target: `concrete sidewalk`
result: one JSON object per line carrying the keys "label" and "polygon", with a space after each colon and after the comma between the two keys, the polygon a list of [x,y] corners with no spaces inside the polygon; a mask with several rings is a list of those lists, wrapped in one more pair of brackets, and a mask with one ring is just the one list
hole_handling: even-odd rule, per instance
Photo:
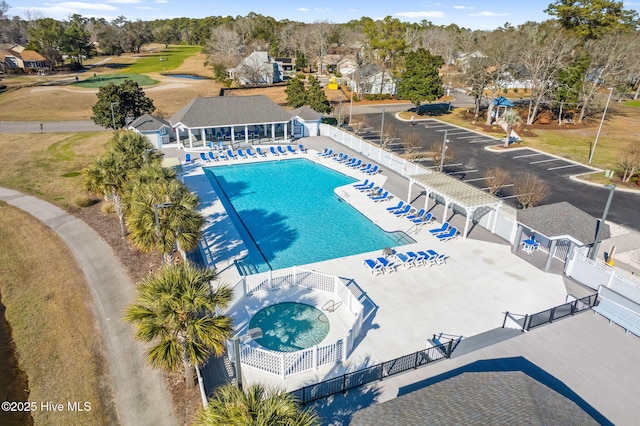
{"label": "concrete sidewalk", "polygon": [[92,307],[103,336],[111,381],[111,388],[120,423],[124,425],[177,425],[171,397],[161,373],[148,367],[144,362],[145,347],[133,337],[134,329],[121,321],[125,307],[134,300],[135,294],[133,284],[109,245],[92,229],[85,223],[52,204],[10,189],[0,188],[0,200],[20,209],[30,214],[55,231],[71,250],[84,274],[93,298]]}

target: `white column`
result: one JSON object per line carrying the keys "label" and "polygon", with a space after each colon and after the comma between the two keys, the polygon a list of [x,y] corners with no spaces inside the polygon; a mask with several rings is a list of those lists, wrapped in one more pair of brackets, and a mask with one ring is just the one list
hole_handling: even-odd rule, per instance
{"label": "white column", "polygon": [[444,206],[442,222],[444,223],[446,220],[448,207],[449,205],[449,200],[448,198],[444,198],[445,203]]}
{"label": "white column", "polygon": [[284,133],[283,137],[286,143],[289,139],[288,136],[288,122],[284,123]]}
{"label": "white column", "polygon": [[188,129],[189,141],[189,147],[192,148],[193,148],[193,139],[191,129]]}
{"label": "white column", "polygon": [[466,216],[465,221],[465,223],[463,237],[465,240],[467,237],[468,230],[470,219],[470,218],[474,213],[475,209],[471,208],[473,209],[465,209]]}
{"label": "white column", "polygon": [[426,211],[428,209],[429,197],[431,192],[428,187],[427,189],[426,187],[425,196],[425,203],[424,207]]}
{"label": "white column", "polygon": [[407,203],[409,203],[411,199],[412,186],[414,181],[412,180],[414,179],[410,179],[409,181],[407,197]]}
{"label": "white column", "polygon": [[271,123],[271,137],[272,143],[275,143],[275,123]]}
{"label": "white column", "polygon": [[202,128],[200,129],[201,139],[203,143],[203,148],[206,144],[206,132],[204,128]]}
{"label": "white column", "polygon": [[244,128],[245,143],[249,143],[248,134],[248,125],[245,125]]}

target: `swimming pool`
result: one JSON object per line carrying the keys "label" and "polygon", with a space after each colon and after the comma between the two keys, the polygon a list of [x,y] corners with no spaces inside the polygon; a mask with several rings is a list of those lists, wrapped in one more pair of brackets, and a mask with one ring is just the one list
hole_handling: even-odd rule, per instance
{"label": "swimming pool", "polygon": [[384,231],[334,193],[334,188],[356,182],[355,179],[305,159],[262,162],[204,168],[205,172],[222,201],[230,217],[248,248],[250,260],[259,272],[338,258],[414,242],[411,238],[402,232],[390,233]]}
{"label": "swimming pool", "polygon": [[259,311],[250,320],[249,329],[260,328],[264,336],[254,340],[266,349],[283,352],[292,352],[309,348],[318,344],[328,335],[330,327],[329,319],[322,311],[310,305],[293,302],[285,302],[269,306]]}

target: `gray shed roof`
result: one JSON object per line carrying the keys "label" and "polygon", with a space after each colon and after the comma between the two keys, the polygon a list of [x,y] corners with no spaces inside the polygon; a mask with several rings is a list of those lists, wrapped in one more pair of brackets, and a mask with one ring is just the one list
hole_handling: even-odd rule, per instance
{"label": "gray shed roof", "polygon": [[291,120],[291,114],[267,97],[262,95],[253,96],[209,97],[196,98],[171,117],[170,121],[174,127],[181,125],[188,128],[202,128],[221,127],[237,125],[255,125],[260,124],[283,123]]}
{"label": "gray shed roof", "polygon": [[573,401],[535,379],[520,371],[492,371],[488,372],[466,372],[385,402],[368,407],[355,413],[350,426],[364,426],[458,424],[462,425],[483,424],[487,425],[528,424],[540,425],[551,424],[576,425],[598,425],[596,421]]}
{"label": "gray shed roof", "polygon": [[316,121],[322,119],[322,114],[318,112],[307,106],[302,106],[292,111],[292,115],[299,117],[304,120],[311,121]]}
{"label": "gray shed roof", "polygon": [[[598,219],[592,216],[567,202],[561,202],[517,211],[517,221],[523,225],[551,239],[556,239],[560,237],[570,236],[584,245],[594,244],[598,221]],[[610,238],[610,231],[609,226],[605,224],[600,235],[600,239],[603,240]]]}
{"label": "gray shed roof", "polygon": [[139,117],[130,123],[128,127],[142,132],[156,131],[165,126],[171,127],[171,125],[166,121],[160,118],[155,117],[149,114],[144,114],[143,116]]}
{"label": "gray shed roof", "polygon": [[409,177],[418,184],[449,199],[454,203],[466,209],[471,208],[473,209],[484,206],[497,206],[502,204],[502,200],[499,198],[449,175],[437,172],[433,172]]}

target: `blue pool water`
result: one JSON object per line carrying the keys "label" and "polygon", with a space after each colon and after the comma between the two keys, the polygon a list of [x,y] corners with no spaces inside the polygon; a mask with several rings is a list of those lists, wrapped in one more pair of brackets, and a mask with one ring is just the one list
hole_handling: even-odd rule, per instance
{"label": "blue pool water", "polygon": [[404,233],[387,233],[333,193],[335,188],[357,181],[352,178],[304,159],[282,161],[277,161],[204,168],[216,192],[223,191],[221,199],[249,250],[249,258],[259,272],[332,259],[414,242]]}
{"label": "blue pool water", "polygon": [[266,349],[283,352],[292,352],[305,349],[319,344],[329,334],[330,322],[326,315],[320,310],[310,305],[292,302],[286,302],[269,306],[256,313],[250,320],[249,329],[258,328],[262,329],[263,337],[254,340]]}

